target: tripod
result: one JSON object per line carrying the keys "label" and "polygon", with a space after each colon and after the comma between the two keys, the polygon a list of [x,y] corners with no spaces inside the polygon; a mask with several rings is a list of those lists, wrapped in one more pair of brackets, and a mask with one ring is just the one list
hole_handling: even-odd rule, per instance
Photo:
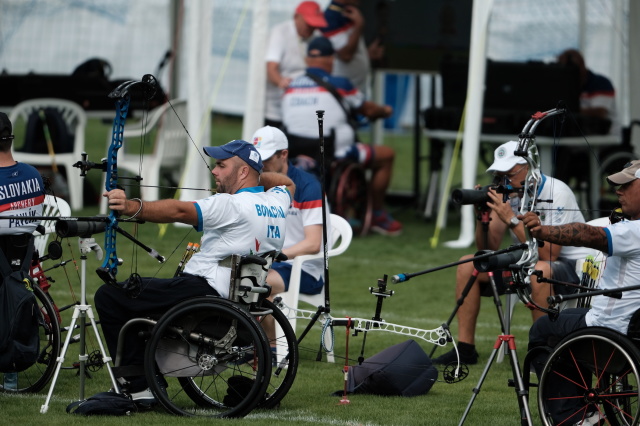
{"label": "tripod", "polygon": [[85,364],[88,358],[86,350],[85,335],[86,318],[88,317],[97,340],[100,350],[103,355],[102,361],[106,365],[114,391],[119,393],[119,387],[109,363],[112,359],[108,356],[101,339],[93,313],[91,306],[86,303],[86,265],[87,255],[93,248],[97,246],[93,238],[86,238],[80,237],[79,241],[81,257],[81,292],[80,303],[75,305],[71,323],[60,354],[57,360],[57,364],[49,391],[44,404],[41,407],[40,412],[44,414],[48,411],[49,405],[58,376],[72,336],[71,330],[75,329],[76,324],[80,318],[79,326],[80,334],[79,342],[80,346],[79,353],[79,370],[80,382],[79,401],[84,399],[85,374]]}
{"label": "tripod", "polygon": [[[464,423],[477,396],[493,362],[498,355],[503,354],[499,351],[503,350],[509,355],[521,414],[521,420],[523,424],[532,425],[531,420],[531,416],[528,403],[528,389],[525,389],[518,361],[515,340],[515,336],[509,334],[509,327],[506,322],[500,299],[496,285],[493,272],[489,270],[488,274],[493,297],[501,327],[501,333],[497,338],[492,351],[477,385],[473,390],[473,394],[460,421],[459,426]],[[464,290],[450,319],[454,316],[476,279],[478,272],[475,267],[472,276],[469,280]],[[485,248],[488,244],[489,211],[481,211],[481,218],[484,236]],[[508,306],[508,314],[510,314],[510,306]],[[507,288],[511,287],[507,284]]]}
{"label": "tripod", "polygon": [[525,389],[518,361],[515,340],[515,336],[507,334],[506,330],[504,317],[501,305],[499,302],[499,295],[493,277],[493,272],[487,272],[491,278],[490,282],[494,300],[497,308],[502,332],[497,338],[486,365],[476,387],[473,390],[473,394],[458,425],[463,425],[477,396],[493,362],[501,348],[508,352],[512,369],[521,416],[521,420],[523,424],[532,425],[530,412],[528,402],[528,389]]}
{"label": "tripod", "polygon": [[[450,325],[474,284],[479,274],[478,270],[474,268],[460,296],[456,301],[456,305],[446,322],[447,327]],[[483,209],[479,215],[481,222],[483,234],[484,247],[488,247],[488,235],[490,219],[490,211],[487,209]],[[502,317],[501,311],[502,303],[499,297],[493,298],[502,321]],[[495,281],[492,273],[488,273],[492,287],[495,287]],[[434,345],[429,355],[431,359],[438,346]],[[508,333],[509,333],[509,325],[502,329]],[[510,312],[510,305],[506,311]]]}

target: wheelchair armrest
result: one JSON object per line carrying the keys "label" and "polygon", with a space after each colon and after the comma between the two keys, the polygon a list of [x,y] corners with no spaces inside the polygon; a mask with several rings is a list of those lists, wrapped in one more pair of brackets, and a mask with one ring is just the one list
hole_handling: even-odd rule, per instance
{"label": "wheelchair armrest", "polygon": [[253,264],[264,266],[268,263],[267,259],[257,255],[243,255],[240,262],[240,265]]}

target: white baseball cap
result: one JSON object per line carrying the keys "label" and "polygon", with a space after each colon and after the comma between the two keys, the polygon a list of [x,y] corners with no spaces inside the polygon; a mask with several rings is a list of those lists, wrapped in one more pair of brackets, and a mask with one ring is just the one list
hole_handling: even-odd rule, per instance
{"label": "white baseball cap", "polygon": [[514,154],[519,142],[513,141],[509,141],[499,146],[494,152],[494,162],[486,171],[490,173],[499,172],[506,172],[510,170],[515,166],[519,164],[526,164],[525,158]]}
{"label": "white baseball cap", "polygon": [[260,154],[263,161],[268,160],[276,152],[281,150],[288,149],[288,140],[284,133],[278,128],[270,126],[266,126],[257,130],[252,137],[251,142]]}

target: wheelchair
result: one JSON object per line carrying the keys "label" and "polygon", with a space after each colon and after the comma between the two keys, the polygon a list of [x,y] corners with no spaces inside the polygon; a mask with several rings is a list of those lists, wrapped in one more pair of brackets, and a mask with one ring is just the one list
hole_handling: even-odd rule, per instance
{"label": "wheelchair", "polygon": [[554,348],[542,347],[532,349],[526,356],[523,367],[523,377],[526,390],[530,386],[528,376],[531,360],[542,351],[548,351],[549,355],[540,375],[537,396],[538,411],[543,425],[580,424],[589,416],[595,413],[605,420],[600,424],[623,425],[637,425],[640,421],[640,309],[633,316],[630,322],[628,334],[624,335],[611,329],[602,327],[589,327],[577,330],[563,338]]}
{"label": "wheelchair", "polygon": [[[325,185],[328,201],[332,212],[346,219],[352,227],[355,234],[363,236],[369,232],[372,219],[372,202],[370,187],[365,168],[353,160],[347,159],[334,159],[335,133],[333,132],[328,136],[324,138],[325,156],[328,166],[325,175]],[[321,156],[318,138],[308,138],[290,134],[286,132],[289,144],[289,156],[295,165],[311,172],[321,178]],[[311,159],[311,166],[304,164],[302,158]]]}
{"label": "wheelchair", "polygon": [[[231,271],[230,298],[202,297],[184,300],[157,319],[143,318],[132,319],[121,329],[113,372],[116,377],[144,374],[155,398],[168,412],[178,415],[198,417],[243,417],[256,408],[272,408],[278,406],[294,382],[298,363],[298,349],[295,335],[285,315],[266,298],[271,291],[265,284],[267,273],[275,256],[274,251],[262,256],[231,256]],[[125,349],[122,344],[125,334],[142,327],[143,331],[138,334],[147,339],[143,366],[119,366],[119,360]],[[269,341],[260,323],[271,315],[284,331],[284,337],[279,341]],[[272,349],[273,345],[282,345],[288,354],[272,374]]]}

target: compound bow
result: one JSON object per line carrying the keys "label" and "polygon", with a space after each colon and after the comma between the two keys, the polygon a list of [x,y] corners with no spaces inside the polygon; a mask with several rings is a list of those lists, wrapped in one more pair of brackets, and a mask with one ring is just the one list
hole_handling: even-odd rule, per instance
{"label": "compound bow", "polygon": [[[159,86],[154,76],[147,74],[139,81],[128,81],[121,84],[107,96],[116,100],[116,114],[114,119],[111,140],[106,161],[101,164],[91,163],[85,157],[73,166],[80,168],[82,176],[86,175],[86,171],[92,168],[100,168],[106,172],[105,190],[109,191],[118,188],[118,172],[117,161],[118,151],[122,147],[124,139],[123,135],[132,93],[139,92],[145,101],[151,100],[155,95]],[[116,233],[120,233],[135,243],[161,263],[165,261],[164,257],[155,250],[144,244],[118,226],[119,218],[115,211],[111,210],[110,214],[105,219],[105,258],[102,266],[98,268],[96,272],[105,283],[113,285],[118,285],[116,278],[118,267],[121,262],[117,256],[116,245]],[[137,273],[132,273],[129,279],[121,285],[126,289],[133,293],[139,292],[140,284],[140,278]]]}
{"label": "compound bow", "polygon": [[[536,112],[526,124],[519,136],[518,146],[513,154],[523,157],[526,161],[528,166],[519,212],[522,215],[529,211],[533,211],[538,201],[538,194],[542,180],[542,175],[540,169],[540,158],[535,140],[535,130],[542,121],[549,117],[565,114],[566,110],[561,108],[557,108],[544,112]],[[551,315],[557,315],[558,310],[553,308],[544,308],[535,303],[531,297],[531,276],[535,271],[535,267],[539,259],[538,242],[527,229],[525,233],[527,239],[525,248],[520,259],[510,268],[514,277],[515,289],[519,297],[528,307],[537,309]]]}

